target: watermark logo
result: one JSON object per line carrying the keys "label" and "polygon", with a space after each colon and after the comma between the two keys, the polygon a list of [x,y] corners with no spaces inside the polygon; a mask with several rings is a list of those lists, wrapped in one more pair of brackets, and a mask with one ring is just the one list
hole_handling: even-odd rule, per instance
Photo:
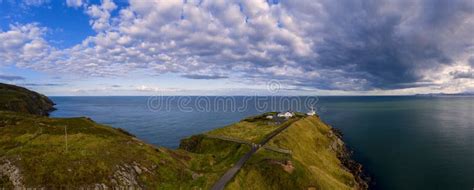
{"label": "watermark logo", "polygon": [[281,89],[281,83],[279,81],[275,80],[269,80],[271,81],[267,82],[267,90],[271,93],[278,93]]}
{"label": "watermark logo", "polygon": [[271,80],[265,84],[267,84],[266,89],[270,95],[262,96],[257,95],[249,96],[166,96],[161,93],[158,95],[149,97],[147,101],[147,107],[150,111],[157,112],[168,112],[172,111],[187,112],[245,112],[250,111],[261,112],[278,111],[276,112],[287,111],[294,111],[305,112],[310,110],[317,111],[319,99],[317,96],[284,96],[278,93],[282,90],[282,83],[276,80]]}

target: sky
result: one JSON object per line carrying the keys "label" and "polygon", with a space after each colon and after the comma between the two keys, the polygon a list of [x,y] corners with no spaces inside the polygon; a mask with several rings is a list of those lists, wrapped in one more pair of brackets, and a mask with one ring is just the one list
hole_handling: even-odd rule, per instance
{"label": "sky", "polygon": [[96,0],[23,0],[0,0],[0,82],[19,85],[53,96],[154,95],[390,95],[407,95],[423,93],[449,93],[474,92],[474,0],[287,0]]}

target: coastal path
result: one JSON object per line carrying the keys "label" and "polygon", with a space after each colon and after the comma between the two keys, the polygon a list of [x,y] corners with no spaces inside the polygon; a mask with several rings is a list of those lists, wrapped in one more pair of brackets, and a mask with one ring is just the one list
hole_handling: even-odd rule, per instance
{"label": "coastal path", "polygon": [[[236,143],[249,145],[252,146],[256,146],[257,144],[247,141],[241,139],[233,138],[225,136],[219,135],[212,135],[206,134],[204,135],[208,138],[220,139],[221,140],[228,141]],[[291,150],[284,149],[265,145],[265,146],[260,147],[267,150],[284,154],[292,154]]]}
{"label": "coastal path", "polygon": [[225,186],[237,173],[242,167],[245,163],[259,148],[264,146],[267,143],[274,137],[289,127],[294,122],[299,119],[292,119],[292,121],[285,123],[280,127],[268,135],[262,140],[257,145],[259,146],[252,146],[252,149],[243,156],[235,163],[233,167],[228,170],[213,186],[211,189],[214,190],[223,190]]}

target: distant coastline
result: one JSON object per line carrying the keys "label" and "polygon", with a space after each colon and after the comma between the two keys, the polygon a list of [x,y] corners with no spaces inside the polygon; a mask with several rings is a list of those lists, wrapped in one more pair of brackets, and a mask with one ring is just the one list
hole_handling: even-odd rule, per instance
{"label": "distant coastline", "polygon": [[463,93],[435,93],[421,94],[417,94],[414,96],[425,97],[472,97],[474,96],[474,92],[465,92]]}

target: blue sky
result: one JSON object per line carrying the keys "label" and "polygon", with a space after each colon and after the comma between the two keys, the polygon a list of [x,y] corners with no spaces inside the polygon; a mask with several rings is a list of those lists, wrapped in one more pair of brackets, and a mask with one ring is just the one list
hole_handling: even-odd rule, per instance
{"label": "blue sky", "polygon": [[37,5],[31,5],[25,4],[20,1],[11,2],[5,0],[0,8],[1,26],[4,31],[9,29],[9,25],[17,23],[32,23],[36,22],[50,29],[49,34],[44,37],[51,42],[57,47],[64,48],[72,46],[79,43],[87,37],[96,34],[89,26],[89,18],[84,13],[84,9],[73,8],[69,8],[66,6],[66,2],[60,1],[51,1],[53,2]]}
{"label": "blue sky", "polygon": [[[46,0],[28,0],[22,1],[0,0],[0,82],[25,86],[49,95],[151,95],[155,94],[184,95],[269,95],[277,93],[281,95],[382,95],[442,92],[450,93],[474,91],[474,3],[470,0],[445,0],[369,1],[359,0],[336,2],[327,0],[305,1],[230,0],[145,1],[141,0],[121,1],[105,0],[101,1],[73,0],[58,1]],[[278,92],[269,90],[269,84],[278,84]]]}

